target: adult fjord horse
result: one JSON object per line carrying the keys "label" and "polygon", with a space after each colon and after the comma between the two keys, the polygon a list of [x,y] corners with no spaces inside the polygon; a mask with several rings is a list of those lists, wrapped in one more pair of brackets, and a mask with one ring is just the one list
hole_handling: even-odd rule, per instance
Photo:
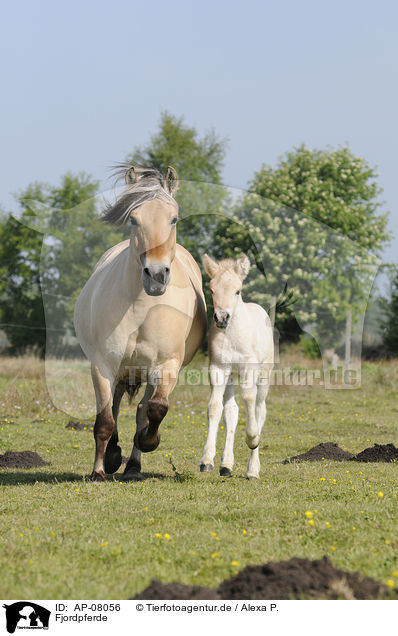
{"label": "adult fjord horse", "polygon": [[137,425],[133,449],[123,475],[125,481],[141,479],[141,453],[156,450],[160,440],[158,428],[168,409],[168,396],[176,384],[180,368],[190,361],[203,340],[207,322],[200,269],[188,251],[176,243],[176,225],[178,217],[178,206],[174,198],[178,183],[177,172],[169,166],[165,179],[157,170],[124,165],[126,188],[114,205],[108,205],[102,220],[114,225],[131,224],[131,238],[114,246],[103,255],[80,294],[75,307],[75,330],[82,349],[91,362],[91,373],[96,396],[97,414],[94,429],[96,447],[92,481],[105,481],[105,473],[115,473],[121,465],[121,450],[118,444],[117,419],[121,399],[125,391],[134,395],[142,383],[146,383],[145,394],[138,405],[136,421]]}

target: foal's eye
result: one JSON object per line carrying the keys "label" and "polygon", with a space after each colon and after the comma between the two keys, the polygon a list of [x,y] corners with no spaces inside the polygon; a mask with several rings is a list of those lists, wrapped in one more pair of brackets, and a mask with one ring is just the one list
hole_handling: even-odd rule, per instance
{"label": "foal's eye", "polygon": [[138,225],[138,223],[135,217],[134,216],[130,216],[130,223],[133,227],[137,227]]}
{"label": "foal's eye", "polygon": [[240,291],[239,289],[236,293],[237,297],[238,296],[240,295]]}
{"label": "foal's eye", "polygon": [[172,217],[172,218],[170,222],[172,226],[175,226],[177,222],[178,219],[177,216],[176,216]]}

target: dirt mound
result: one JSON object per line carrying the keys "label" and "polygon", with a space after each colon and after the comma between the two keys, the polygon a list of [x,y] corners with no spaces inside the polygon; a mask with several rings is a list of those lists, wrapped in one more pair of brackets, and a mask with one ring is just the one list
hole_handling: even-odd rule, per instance
{"label": "dirt mound", "polygon": [[272,562],[262,565],[248,566],[235,576],[222,582],[217,590],[178,583],[164,584],[157,580],[132,599],[163,599],[167,600],[208,599],[236,600],[291,599],[364,599],[398,598],[398,590],[392,591],[372,578],[364,578],[358,573],[349,573],[334,567],[326,556],[319,560],[293,558],[288,561]]}
{"label": "dirt mound", "polygon": [[90,426],[79,421],[75,421],[71,420],[66,424],[65,428],[68,429],[79,431],[88,430],[90,429]]}
{"label": "dirt mound", "polygon": [[319,560],[312,560],[296,558],[285,561],[265,564],[261,566],[248,566],[237,575],[221,584],[217,590],[222,599],[240,599],[244,600],[279,599],[374,599],[392,596],[387,587],[370,578],[363,578],[357,573],[348,573],[334,567],[326,556]]}
{"label": "dirt mound", "polygon": [[166,584],[156,579],[145,590],[134,597],[134,600],[138,599],[151,600],[202,600],[219,599],[216,590],[204,587],[196,586],[190,586],[178,582]]}
{"label": "dirt mound", "polygon": [[391,462],[398,461],[398,448],[395,447],[393,443],[382,445],[374,444],[374,446],[365,449],[352,458],[352,461],[365,462]]}
{"label": "dirt mound", "polygon": [[305,453],[300,454],[284,460],[282,463],[286,464],[294,462],[311,461],[334,460],[332,461],[346,461],[354,458],[353,454],[340,448],[336,443],[328,442],[326,443],[321,443],[311,449]]}
{"label": "dirt mound", "polygon": [[0,456],[0,467],[5,468],[27,468],[40,467],[50,465],[50,463],[45,461],[41,458],[39,454],[33,451],[20,451],[22,452],[7,451],[6,453]]}

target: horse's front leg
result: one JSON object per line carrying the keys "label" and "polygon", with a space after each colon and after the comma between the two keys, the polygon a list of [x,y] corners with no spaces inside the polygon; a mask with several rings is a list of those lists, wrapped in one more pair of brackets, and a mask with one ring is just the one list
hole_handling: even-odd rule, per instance
{"label": "horse's front leg", "polygon": [[219,423],[223,410],[223,397],[230,374],[230,369],[223,369],[215,365],[210,365],[210,381],[212,389],[207,411],[208,413],[208,433],[202,456],[200,463],[200,472],[209,472],[213,470],[214,464],[214,459],[216,452],[216,441]]}
{"label": "horse's front leg", "polygon": [[114,420],[112,412],[112,394],[110,382],[101,375],[97,367],[92,366],[91,371],[96,396],[97,414],[94,427],[94,436],[96,445],[94,466],[91,476],[92,481],[105,481],[104,455],[109,441],[112,435],[114,428]]}
{"label": "horse's front leg", "polygon": [[115,473],[120,468],[122,461],[121,449],[118,443],[118,438],[117,421],[121,400],[126,389],[125,382],[119,382],[116,386],[114,391],[112,409],[112,414],[114,421],[114,425],[112,434],[107,444],[104,457],[104,461],[105,473],[110,474]]}
{"label": "horse's front leg", "polygon": [[167,414],[169,405],[168,397],[176,385],[181,362],[176,359],[171,359],[159,367],[156,373],[155,388],[152,395],[148,400],[147,411],[147,424],[141,428],[138,428],[134,439],[134,443],[141,452],[150,452],[156,449],[160,442],[160,436],[158,430],[161,422]]}
{"label": "horse's front leg", "polygon": [[[123,477],[123,481],[140,481],[144,478],[141,472],[141,451],[134,441],[133,449],[130,457],[126,465]],[[154,391],[155,387],[147,383],[144,395],[137,406],[136,419],[136,434],[148,426],[148,403]]]}

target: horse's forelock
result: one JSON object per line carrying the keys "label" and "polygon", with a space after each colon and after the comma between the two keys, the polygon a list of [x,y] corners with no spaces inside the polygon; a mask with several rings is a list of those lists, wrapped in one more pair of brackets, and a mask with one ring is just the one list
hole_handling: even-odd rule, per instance
{"label": "horse's forelock", "polygon": [[101,219],[102,221],[115,226],[121,226],[126,224],[132,212],[146,202],[154,199],[158,199],[168,204],[172,205],[178,209],[178,205],[172,195],[167,192],[164,186],[164,179],[162,174],[157,169],[147,168],[125,164],[121,164],[118,168],[118,174],[122,176],[133,170],[137,178],[135,182],[127,183],[126,188],[115,204],[108,204]]}

